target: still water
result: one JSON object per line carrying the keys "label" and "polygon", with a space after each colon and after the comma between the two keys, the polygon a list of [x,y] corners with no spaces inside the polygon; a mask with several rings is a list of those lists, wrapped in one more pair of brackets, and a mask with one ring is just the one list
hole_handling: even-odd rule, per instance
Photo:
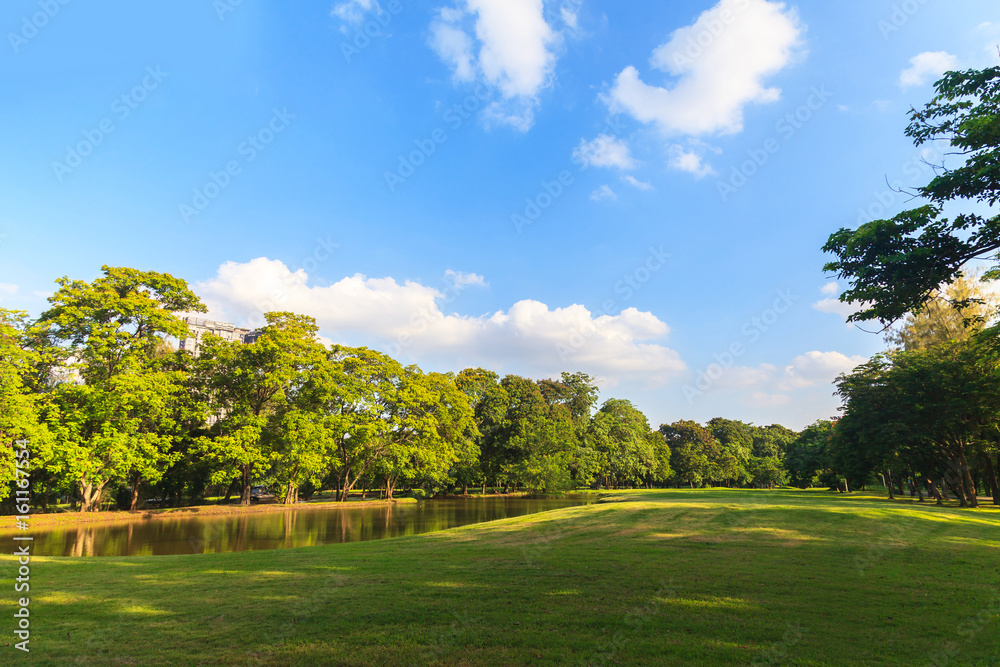
{"label": "still water", "polygon": [[595,497],[575,496],[551,499],[499,498],[436,500],[410,504],[379,506],[311,509],[306,506],[286,510],[229,517],[201,517],[161,519],[138,519],[133,521],[56,528],[46,532],[33,532],[34,542],[33,553],[40,556],[146,556],[215,553],[293,548],[347,542],[364,541],[419,534],[594,502]]}

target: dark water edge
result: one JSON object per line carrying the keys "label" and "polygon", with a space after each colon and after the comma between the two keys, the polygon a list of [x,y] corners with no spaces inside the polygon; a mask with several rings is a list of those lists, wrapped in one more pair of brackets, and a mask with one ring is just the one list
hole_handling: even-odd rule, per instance
{"label": "dark water edge", "polygon": [[348,542],[368,541],[420,534],[596,502],[596,496],[575,495],[556,498],[483,498],[431,500],[410,504],[311,509],[307,506],[280,511],[246,514],[239,516],[138,519],[134,521],[57,527],[41,532],[32,531],[34,556],[156,556],[285,549]]}

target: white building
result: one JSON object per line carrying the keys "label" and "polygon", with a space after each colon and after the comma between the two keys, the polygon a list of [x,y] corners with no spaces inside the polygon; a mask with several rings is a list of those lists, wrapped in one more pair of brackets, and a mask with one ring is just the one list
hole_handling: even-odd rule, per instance
{"label": "white building", "polygon": [[189,333],[188,337],[180,341],[180,349],[187,351],[196,356],[199,352],[201,343],[205,335],[211,334],[229,342],[240,342],[244,344],[249,344],[255,342],[261,332],[237,327],[233,324],[191,317],[187,317],[182,320],[187,324]]}

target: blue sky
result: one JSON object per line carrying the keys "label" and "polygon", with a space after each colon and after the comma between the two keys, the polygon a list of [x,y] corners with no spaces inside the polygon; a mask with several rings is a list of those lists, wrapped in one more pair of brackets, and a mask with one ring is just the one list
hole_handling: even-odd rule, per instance
{"label": "blue sky", "polygon": [[0,305],[39,314],[60,275],[92,280],[104,263],[162,271],[188,279],[219,319],[253,325],[267,310],[293,310],[315,316],[328,340],[375,347],[431,371],[481,366],[538,378],[579,369],[601,378],[602,394],[632,399],[655,423],[722,416],[799,428],[837,413],[832,378],[884,348],[881,337],[846,326],[838,289],[823,273],[821,246],[832,231],[909,207],[885,182],[920,186],[930,175],[904,133],[909,108],[929,100],[936,75],[948,68],[994,65],[1000,22],[995,0],[795,2],[752,0],[649,2],[502,0],[267,2],[208,0],[154,3],[10,0],[0,12],[0,68],[5,84],[0,103]]}

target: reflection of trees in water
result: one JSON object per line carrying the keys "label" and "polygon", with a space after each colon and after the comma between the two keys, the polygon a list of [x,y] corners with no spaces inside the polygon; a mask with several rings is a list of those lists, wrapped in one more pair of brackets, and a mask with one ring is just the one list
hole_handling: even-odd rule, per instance
{"label": "reflection of trees in water", "polygon": [[93,546],[94,544],[94,533],[93,528],[78,528],[76,533],[72,551],[70,555],[76,557],[89,556],[94,554]]}
{"label": "reflection of trees in water", "polygon": [[248,515],[244,514],[237,519],[236,532],[235,551],[245,551],[247,548],[247,539]]}
{"label": "reflection of trees in water", "polygon": [[36,554],[46,556],[105,556],[219,553],[260,549],[295,548],[342,542],[365,541],[391,537],[412,535],[580,504],[571,500],[537,500],[498,498],[436,501],[408,504],[319,509],[299,508],[279,512],[210,518],[202,517],[132,521],[125,523],[58,528],[35,536]]}

